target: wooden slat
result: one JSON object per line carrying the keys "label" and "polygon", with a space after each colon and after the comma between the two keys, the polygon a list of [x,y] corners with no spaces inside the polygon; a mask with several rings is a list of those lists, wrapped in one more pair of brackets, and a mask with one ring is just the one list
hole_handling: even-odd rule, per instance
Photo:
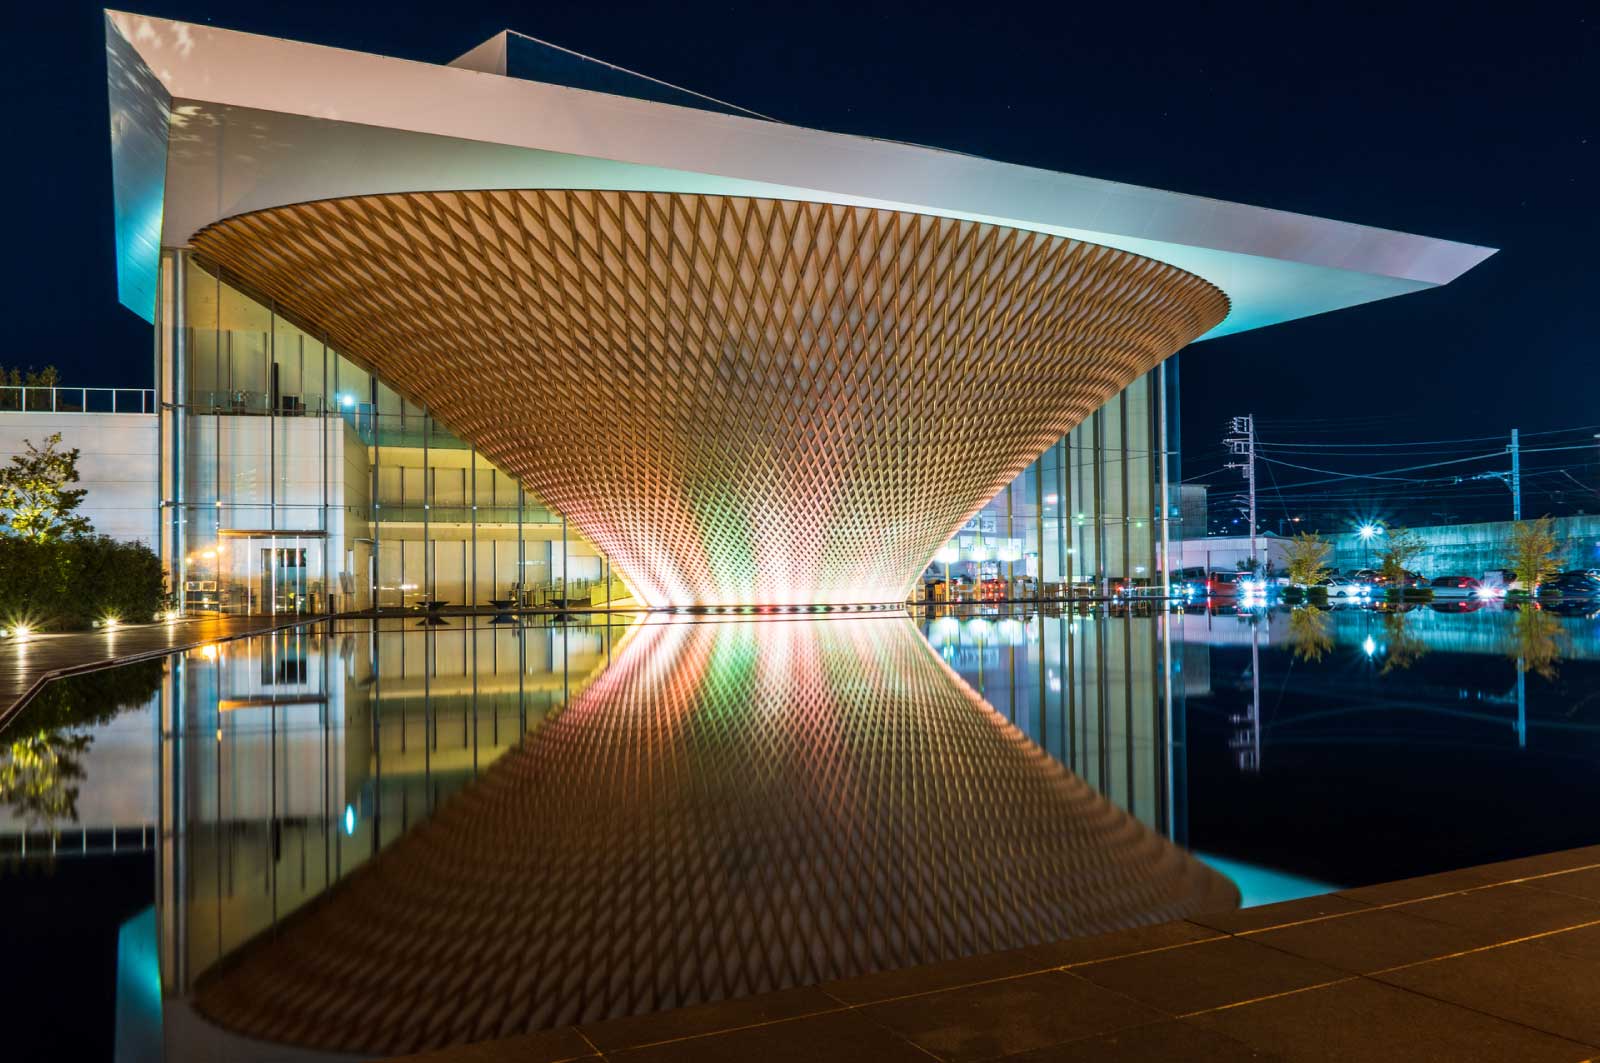
{"label": "wooden slat", "polygon": [[662,604],[830,603],[901,600],[936,548],[1025,466],[1106,400],[1225,316],[1227,299],[1206,281],[1160,262],[1078,241],[963,221],[817,203],[636,192],[492,191],[371,196],[278,208],[227,220],[196,234],[195,248],[328,334],[333,345],[374,370],[556,509],[611,558],[643,601]]}

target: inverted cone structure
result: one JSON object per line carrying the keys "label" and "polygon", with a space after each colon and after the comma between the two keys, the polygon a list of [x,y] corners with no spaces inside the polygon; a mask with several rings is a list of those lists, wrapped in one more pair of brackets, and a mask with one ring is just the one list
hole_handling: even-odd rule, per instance
{"label": "inverted cone structure", "polygon": [[939,545],[1028,463],[1110,397],[1226,316],[1228,301],[1214,286],[1177,268],[1125,252],[1041,233],[888,210],[710,195],[619,192],[492,191],[368,196],[308,203],[233,217],[197,233],[193,246],[407,394],[568,519],[611,558],[638,597],[650,605],[854,603],[902,600]]}
{"label": "inverted cone structure", "polygon": [[984,702],[941,661],[907,618],[884,616],[825,620],[656,622],[633,628],[608,668],[558,716],[323,898],[203,977],[194,1000],[205,1016],[248,1036],[373,1055],[398,1053],[759,993],[1231,908],[1238,903],[1233,885],[1139,822],[1048,756]]}

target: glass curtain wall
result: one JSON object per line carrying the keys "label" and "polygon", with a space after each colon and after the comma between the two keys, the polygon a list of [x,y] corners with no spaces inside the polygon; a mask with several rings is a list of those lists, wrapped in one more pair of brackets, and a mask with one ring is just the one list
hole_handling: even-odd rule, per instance
{"label": "glass curtain wall", "polygon": [[157,363],[162,423],[162,552],[186,612],[313,614],[436,603],[477,606],[565,601],[605,603],[627,597],[602,553],[567,528],[562,518],[414,403],[214,266],[187,252],[167,252],[163,260]]}
{"label": "glass curtain wall", "polygon": [[625,627],[610,624],[610,614],[596,614],[592,623],[417,628],[410,620],[346,630],[320,625],[301,626],[263,637],[207,646],[176,658],[163,684],[161,702],[161,897],[171,938],[162,953],[167,987],[183,993],[216,961],[256,937],[360,867],[569,703],[605,668]]}
{"label": "glass curtain wall", "polygon": [[953,537],[926,572],[921,593],[939,597],[949,594],[965,600],[1055,598],[1152,592],[1161,588],[1169,540],[1177,536],[1176,494],[1167,487],[1177,479],[1178,436],[1174,404],[1176,356],[1114,396],[1054,445],[997,495]]}

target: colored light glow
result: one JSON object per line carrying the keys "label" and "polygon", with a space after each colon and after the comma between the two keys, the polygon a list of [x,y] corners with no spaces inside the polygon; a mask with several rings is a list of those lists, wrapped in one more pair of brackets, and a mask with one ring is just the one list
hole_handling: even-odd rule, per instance
{"label": "colored light glow", "polygon": [[944,564],[950,564],[958,561],[960,556],[959,548],[952,542],[940,549],[936,555],[936,560]]}
{"label": "colored light glow", "polygon": [[1372,637],[1368,636],[1362,643],[1362,648],[1368,658],[1374,657],[1377,650],[1377,645]]}
{"label": "colored light glow", "polygon": [[343,817],[344,830],[347,836],[353,836],[355,831],[356,823],[356,813],[353,805],[347,804]]}

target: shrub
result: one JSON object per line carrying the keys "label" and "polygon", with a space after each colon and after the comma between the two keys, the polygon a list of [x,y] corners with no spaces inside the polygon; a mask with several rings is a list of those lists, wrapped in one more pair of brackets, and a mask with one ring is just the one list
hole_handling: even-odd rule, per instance
{"label": "shrub", "polygon": [[39,542],[15,537],[0,537],[0,623],[26,622],[37,627],[61,630],[84,629],[109,616],[128,622],[148,622],[160,608],[165,584],[160,558],[142,544],[121,542],[102,535]]}

